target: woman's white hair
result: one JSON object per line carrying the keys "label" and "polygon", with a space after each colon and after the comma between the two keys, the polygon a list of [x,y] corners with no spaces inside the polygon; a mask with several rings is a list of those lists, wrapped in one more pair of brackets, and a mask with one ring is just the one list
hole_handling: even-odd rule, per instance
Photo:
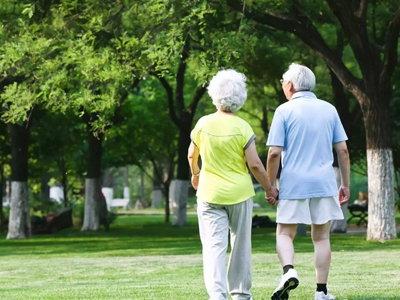
{"label": "woman's white hair", "polygon": [[208,93],[212,99],[214,104],[217,108],[222,110],[226,112],[235,112],[239,110],[243,105],[247,98],[246,80],[246,76],[243,74],[231,69],[220,71],[214,76],[210,82],[208,89]]}
{"label": "woman's white hair", "polygon": [[286,82],[292,82],[294,90],[297,92],[302,91],[311,91],[315,88],[316,80],[314,73],[307,67],[296,63],[292,63],[287,71],[283,75],[283,80]]}

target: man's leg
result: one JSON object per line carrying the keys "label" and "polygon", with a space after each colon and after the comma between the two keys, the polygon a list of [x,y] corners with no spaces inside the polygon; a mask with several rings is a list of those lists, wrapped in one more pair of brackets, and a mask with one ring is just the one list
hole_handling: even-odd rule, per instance
{"label": "man's leg", "polygon": [[289,292],[294,289],[299,285],[299,281],[297,273],[293,266],[294,257],[294,253],[293,240],[296,234],[297,224],[288,224],[278,223],[276,239],[277,241],[277,252],[283,268],[284,273],[277,287],[274,291],[271,297],[272,300],[285,300],[289,299]]}
{"label": "man's leg", "polygon": [[283,267],[290,265],[294,266],[293,265],[294,259],[294,252],[293,241],[296,234],[297,224],[281,224],[279,223],[277,227],[276,238],[276,250],[282,266]]}
{"label": "man's leg", "polygon": [[326,295],[327,291],[326,288],[331,260],[330,235],[330,222],[322,225],[312,225],[312,238],[314,245],[314,257],[316,273],[316,278],[319,291],[323,291]]}
{"label": "man's leg", "polygon": [[223,207],[216,205],[208,204],[198,199],[198,208],[197,208],[199,223],[200,236],[203,248],[203,269],[206,288],[211,300],[227,300],[226,273],[226,255],[228,243],[229,225],[227,213]]}
{"label": "man's leg", "polygon": [[231,242],[231,252],[228,265],[228,290],[233,300],[252,300],[250,291],[251,285],[251,239],[252,217],[253,200],[250,199],[239,204],[227,207],[229,218],[229,222]]}

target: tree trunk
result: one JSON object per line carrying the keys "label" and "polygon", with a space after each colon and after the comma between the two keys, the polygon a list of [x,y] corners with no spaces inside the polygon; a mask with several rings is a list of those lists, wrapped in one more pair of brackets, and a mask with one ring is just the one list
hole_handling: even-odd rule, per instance
{"label": "tree trunk", "polygon": [[106,169],[103,171],[102,184],[102,192],[106,200],[108,212],[109,211],[111,210],[111,206],[113,199],[114,194],[113,183],[113,177],[110,169]]}
{"label": "tree trunk", "polygon": [[68,198],[67,194],[68,190],[68,180],[66,172],[63,172],[62,175],[62,181],[61,183],[63,187],[63,199],[64,207],[68,207]]}
{"label": "tree trunk", "polygon": [[391,144],[390,109],[389,101],[377,96],[371,99],[370,105],[364,105],[363,108],[366,132],[367,146],[368,178],[368,224],[367,239],[383,241],[397,238],[395,218],[394,209],[395,211],[394,194],[394,170],[392,150]]}
{"label": "tree trunk", "polygon": [[84,218],[84,222],[83,226],[81,230],[84,231],[95,231],[99,229],[100,225],[100,208],[99,201],[100,181],[98,178],[87,178],[85,181],[85,205]]}
{"label": "tree trunk", "polygon": [[165,166],[165,170],[163,182],[163,189],[162,189],[165,199],[165,223],[169,223],[170,219],[170,214],[171,208],[169,196],[170,194],[170,185],[173,178],[174,172],[174,160],[172,157],[171,160],[169,164]]}
{"label": "tree trunk", "polygon": [[168,182],[169,183],[165,184],[164,192],[165,200],[165,223],[169,223],[170,219],[170,208],[169,193],[170,183]]}
{"label": "tree trunk", "polygon": [[42,198],[46,200],[47,202],[50,198],[50,188],[48,184],[49,182],[49,178],[47,176],[43,176],[41,180],[41,192]]}
{"label": "tree trunk", "polygon": [[142,169],[140,169],[140,176],[139,191],[140,199],[144,209],[145,208],[149,205],[148,204],[145,198],[144,178],[144,173]]}
{"label": "tree trunk", "polygon": [[[161,183],[157,175],[157,172],[154,166],[153,171],[153,190],[152,203],[151,207],[154,208],[159,208],[163,205],[161,205],[162,198]],[[162,175],[162,170],[161,173]]]}
{"label": "tree trunk", "polygon": [[382,241],[397,238],[395,219],[394,186],[392,149],[367,149],[368,171],[368,223],[367,240],[378,240]]}
{"label": "tree trunk", "polygon": [[99,229],[100,221],[99,214],[100,192],[101,188],[100,184],[101,168],[102,146],[102,134],[99,134],[96,138],[93,134],[90,124],[87,125],[88,143],[88,167],[87,178],[85,182],[85,209],[84,222],[81,231],[95,231]]}
{"label": "tree trunk", "polygon": [[189,180],[190,176],[190,171],[188,162],[187,157],[188,149],[190,145],[191,140],[190,135],[192,120],[187,116],[188,119],[184,122],[180,130],[179,136],[178,147],[178,167],[177,180],[172,180],[171,185],[169,192],[170,203],[172,204],[173,212],[173,219],[172,224],[175,226],[183,226],[187,224],[186,212],[186,208],[188,196],[188,189],[190,182]]}
{"label": "tree trunk", "polygon": [[173,215],[172,226],[183,226],[187,224],[186,209],[188,195],[189,181],[187,180],[181,180],[172,180],[169,191],[169,196],[171,204],[172,202]]}
{"label": "tree trunk", "polygon": [[[127,165],[124,170],[124,185],[123,198],[126,199],[130,199],[130,193],[129,176],[129,166]],[[141,199],[142,205],[143,203],[143,199]],[[142,195],[141,196],[142,198]]]}
{"label": "tree trunk", "polygon": [[8,180],[6,182],[6,201],[8,204],[9,206],[11,202],[11,182],[12,181]]}
{"label": "tree trunk", "polygon": [[189,147],[191,142],[190,135],[191,130],[192,122],[185,122],[179,132],[178,149],[178,164],[177,179],[182,180],[189,180],[190,176],[190,170],[187,157]]}
{"label": "tree trunk", "polygon": [[7,239],[21,239],[30,238],[32,234],[31,231],[31,227],[29,201],[28,178],[28,158],[29,136],[29,129],[24,125],[22,126],[9,123],[8,126],[10,132],[11,142],[11,151],[12,155],[11,164],[11,173],[12,171],[11,180],[11,197],[10,208],[9,229]]}
{"label": "tree trunk", "polygon": [[331,79],[331,83],[334,102],[335,100],[335,105],[343,125],[347,134],[350,135],[353,129],[352,124],[353,121],[350,114],[350,103],[348,98],[345,93],[344,88],[342,84],[333,71],[329,68]]}
{"label": "tree trunk", "polygon": [[30,238],[32,234],[31,229],[31,225],[29,205],[29,195],[28,182],[25,181],[23,182],[12,181],[12,190],[10,208],[9,226],[8,229],[7,239],[23,239]]}

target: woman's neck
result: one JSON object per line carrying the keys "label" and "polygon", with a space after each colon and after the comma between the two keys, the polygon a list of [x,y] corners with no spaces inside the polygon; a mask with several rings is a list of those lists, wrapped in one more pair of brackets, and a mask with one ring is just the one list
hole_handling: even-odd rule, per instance
{"label": "woman's neck", "polygon": [[222,114],[230,115],[234,115],[235,114],[231,112],[227,112],[220,109],[218,109],[217,113]]}

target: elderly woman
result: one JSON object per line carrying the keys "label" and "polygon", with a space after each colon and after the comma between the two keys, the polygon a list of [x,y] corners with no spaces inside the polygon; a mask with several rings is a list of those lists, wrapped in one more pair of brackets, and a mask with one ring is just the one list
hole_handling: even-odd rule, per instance
{"label": "elderly woman", "polygon": [[[255,177],[265,190],[268,198],[276,198],[278,193],[268,180],[267,174],[257,154],[254,140],[256,136],[248,123],[236,116],[235,112],[242,107],[247,97],[246,79],[244,75],[233,70],[224,70],[217,73],[212,79],[208,88],[208,92],[218,110],[217,112],[203,117],[199,120],[191,134],[192,142],[189,148],[188,157],[192,173],[192,185],[197,191],[199,228],[203,251],[204,281],[211,300],[227,300],[227,289],[233,300],[251,299],[251,227],[254,190],[246,163]],[[227,272],[225,266],[229,231],[230,235],[231,251]],[[202,169],[200,170],[198,164],[199,154],[202,159]]]}

